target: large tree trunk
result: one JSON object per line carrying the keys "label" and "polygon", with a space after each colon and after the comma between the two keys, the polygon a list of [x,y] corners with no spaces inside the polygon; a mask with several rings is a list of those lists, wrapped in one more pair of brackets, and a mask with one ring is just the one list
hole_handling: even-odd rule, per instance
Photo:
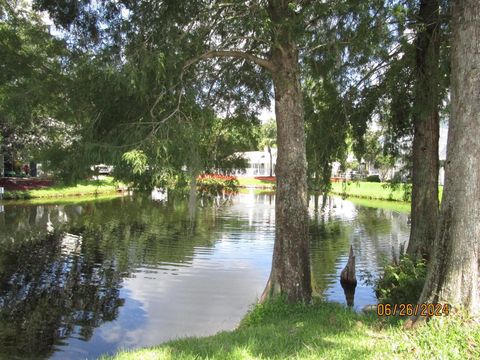
{"label": "large tree trunk", "polygon": [[435,237],[439,203],[438,198],[438,182],[439,162],[438,157],[439,123],[438,105],[439,99],[438,91],[439,87],[439,0],[422,0],[420,4],[419,17],[419,23],[424,27],[418,33],[416,43],[416,72],[417,80],[414,104],[414,129],[413,152],[413,181],[411,211],[412,220],[410,238],[406,253],[417,260],[424,258],[428,259]]}
{"label": "large tree trunk", "polygon": [[295,40],[295,22],[301,19],[292,8],[290,0],[269,0],[267,8],[271,22],[272,43],[270,59],[260,58],[248,52],[231,50],[210,50],[198,57],[185,62],[184,69],[201,59],[221,57],[241,58],[255,63],[271,73],[274,85],[278,152],[276,170],[276,233],[271,274],[261,300],[265,300],[273,294],[284,294],[290,302],[309,302],[312,294],[308,229],[306,164],[306,156],[303,99],[301,90],[298,51]]}
{"label": "large tree trunk", "polygon": [[451,98],[452,108],[449,129],[444,194],[442,202],[440,220],[436,237],[434,254],[429,266],[426,282],[419,303],[448,303],[454,306],[463,307],[474,315],[480,315],[480,290],[479,283],[480,261],[480,112],[480,43],[477,38],[480,33],[480,3],[476,0],[458,0],[453,3],[452,71]]}
{"label": "large tree trunk", "polygon": [[[264,299],[274,294],[284,294],[290,302],[299,301],[310,302],[312,290],[311,284],[307,205],[306,156],[303,101],[300,82],[298,50],[294,42],[290,40],[286,40],[273,50],[271,60],[274,64],[273,78],[275,94],[275,110],[277,126],[277,136],[278,152],[276,170],[276,235],[270,279],[262,297]],[[273,21],[285,22],[281,12],[273,11]]]}

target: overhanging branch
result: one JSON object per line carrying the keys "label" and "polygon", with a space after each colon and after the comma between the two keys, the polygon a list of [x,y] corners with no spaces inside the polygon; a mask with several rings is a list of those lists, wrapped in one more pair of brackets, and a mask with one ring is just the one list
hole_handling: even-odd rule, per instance
{"label": "overhanging branch", "polygon": [[[247,52],[231,50],[210,50],[197,57],[187,60],[180,75],[180,79],[179,83],[182,85],[184,73],[190,66],[201,60],[216,58],[231,58],[244,59],[252,62],[272,72],[274,71],[274,64],[269,60],[259,57]],[[160,120],[150,122],[155,125],[152,130],[152,134],[156,134],[160,126],[179,112],[182,98],[182,90],[179,91],[177,104],[176,108],[167,116]],[[155,119],[154,109],[162,99],[166,92],[162,91],[158,96],[150,110],[151,118]]]}
{"label": "overhanging branch", "polygon": [[184,70],[201,60],[216,58],[235,58],[244,59],[252,62],[272,72],[274,71],[274,67],[273,63],[269,60],[259,57],[247,52],[231,50],[210,50],[199,56],[191,59],[186,62],[183,68]]}

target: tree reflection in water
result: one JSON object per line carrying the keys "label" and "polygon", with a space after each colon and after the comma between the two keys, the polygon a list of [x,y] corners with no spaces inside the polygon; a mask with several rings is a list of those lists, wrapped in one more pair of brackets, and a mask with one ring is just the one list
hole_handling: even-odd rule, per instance
{"label": "tree reflection in water", "polygon": [[121,278],[115,270],[112,262],[105,259],[98,258],[92,261],[73,249],[69,249],[68,242],[73,237],[58,233],[5,244],[0,252],[1,256],[0,264],[0,346],[2,353],[22,357],[31,355],[46,356],[51,353],[55,344],[61,344],[62,340],[74,334],[82,340],[88,340],[93,333],[93,329],[105,321],[111,321],[117,317],[119,306],[123,305],[123,300],[119,298]]}
{"label": "tree reflection in water", "polygon": [[154,266],[160,263],[188,263],[193,257],[195,246],[213,246],[214,229],[223,224],[217,224],[214,208],[208,207],[200,211],[193,226],[188,217],[186,202],[173,199],[166,204],[154,204],[145,197],[120,199],[104,203],[88,203],[82,206],[10,206],[4,215],[0,233],[0,358],[14,354],[21,358],[30,357],[47,357],[70,336],[86,341],[90,339],[95,328],[104,322],[115,320],[124,301],[120,296],[122,279],[129,276],[139,266]]}
{"label": "tree reflection in water", "polygon": [[[199,309],[199,316],[190,318],[201,319],[208,293],[201,300],[185,286],[194,283],[197,275],[207,282],[201,286],[202,293],[219,291],[210,285],[233,279],[240,281],[245,286],[256,287],[256,281],[269,273],[274,233],[274,197],[270,194],[249,194],[240,194],[232,206],[220,207],[209,204],[198,207],[193,224],[189,218],[188,203],[182,199],[169,198],[166,202],[157,203],[141,196],[127,197],[102,202],[98,201],[72,205],[44,205],[34,206],[6,205],[0,216],[0,358],[25,357],[37,358],[50,356],[58,349],[69,357],[93,354],[103,345],[102,352],[113,351],[125,345],[125,333],[134,332],[143,338],[146,332],[167,339],[171,330],[169,323],[175,316],[158,317],[164,311],[183,313],[186,308]],[[337,198],[329,198],[322,212],[312,204],[311,241],[312,273],[317,290],[328,300],[346,302],[338,277],[347,260],[349,245],[353,245],[359,271],[379,271],[382,256],[391,256],[392,245],[396,248],[409,236],[406,215],[384,210],[365,208]],[[360,281],[355,294],[355,307],[373,303],[375,299],[372,288]],[[156,304],[167,304],[177,294],[184,301],[160,311],[152,310]],[[121,327],[119,340],[104,339],[101,332]],[[227,314],[255,299],[246,299],[236,302],[228,299]],[[132,296],[130,290],[146,285],[151,292],[140,298]],[[166,283],[172,285],[162,299],[155,298],[163,292],[155,290]],[[176,328],[178,334],[191,325],[187,322]],[[156,329],[150,328],[152,316],[157,316]],[[224,318],[219,317],[214,324],[223,324]],[[237,293],[229,282],[230,294]],[[127,308],[132,315],[124,317]],[[254,271],[258,278],[250,280]]]}

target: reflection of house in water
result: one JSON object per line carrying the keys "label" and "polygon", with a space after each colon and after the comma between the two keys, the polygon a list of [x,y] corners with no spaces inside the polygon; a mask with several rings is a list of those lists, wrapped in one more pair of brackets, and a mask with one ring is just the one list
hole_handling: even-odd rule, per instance
{"label": "reflection of house in water", "polygon": [[5,224],[5,215],[4,217],[5,210],[3,205],[0,205],[0,226],[4,226]]}
{"label": "reflection of house in water", "polygon": [[9,239],[17,241],[22,241],[34,234],[40,235],[41,234],[51,233],[58,229],[60,225],[65,224],[73,218],[78,216],[78,206],[48,205],[27,206],[21,205],[9,205],[4,205],[4,211],[0,213],[0,225],[2,225],[2,231],[0,231],[0,241],[3,239]]}
{"label": "reflection of house in water", "polygon": [[248,224],[251,227],[260,224],[267,224],[273,226],[275,221],[274,211],[275,197],[274,193],[269,193],[259,194],[252,190],[247,194],[243,194],[241,196],[234,198],[234,203],[236,206],[232,207],[232,210],[237,210],[237,205],[239,213],[243,213],[247,212]]}
{"label": "reflection of house in water", "polygon": [[169,200],[168,199],[168,193],[166,189],[160,188],[155,187],[151,192],[151,199],[155,201],[160,201],[160,202]]}
{"label": "reflection of house in water", "polygon": [[61,238],[61,243],[62,253],[65,254],[76,254],[80,252],[82,241],[82,236],[68,233],[64,233]]}

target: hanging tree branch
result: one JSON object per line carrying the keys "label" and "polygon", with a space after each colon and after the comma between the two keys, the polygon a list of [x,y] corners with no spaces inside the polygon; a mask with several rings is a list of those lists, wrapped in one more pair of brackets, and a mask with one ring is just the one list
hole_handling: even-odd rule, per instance
{"label": "hanging tree branch", "polygon": [[216,58],[229,58],[238,58],[247,60],[252,62],[272,72],[275,70],[274,64],[270,60],[262,58],[247,52],[232,50],[210,50],[197,57],[191,59],[186,62],[183,68],[185,70],[192,65],[196,63],[201,60]]}
{"label": "hanging tree branch", "polygon": [[[180,75],[179,83],[182,85],[184,73],[189,67],[201,60],[216,58],[231,58],[244,59],[252,62],[271,72],[275,70],[274,64],[269,60],[257,56],[247,52],[234,50],[210,50],[194,58],[187,60]],[[182,90],[180,90],[176,107],[173,112],[172,112],[161,120],[152,122],[152,123],[156,125],[152,133],[157,133],[159,125],[164,123],[175,115],[179,111],[182,97]],[[150,110],[151,117],[155,119],[154,110],[166,92],[162,91],[158,96]]]}

